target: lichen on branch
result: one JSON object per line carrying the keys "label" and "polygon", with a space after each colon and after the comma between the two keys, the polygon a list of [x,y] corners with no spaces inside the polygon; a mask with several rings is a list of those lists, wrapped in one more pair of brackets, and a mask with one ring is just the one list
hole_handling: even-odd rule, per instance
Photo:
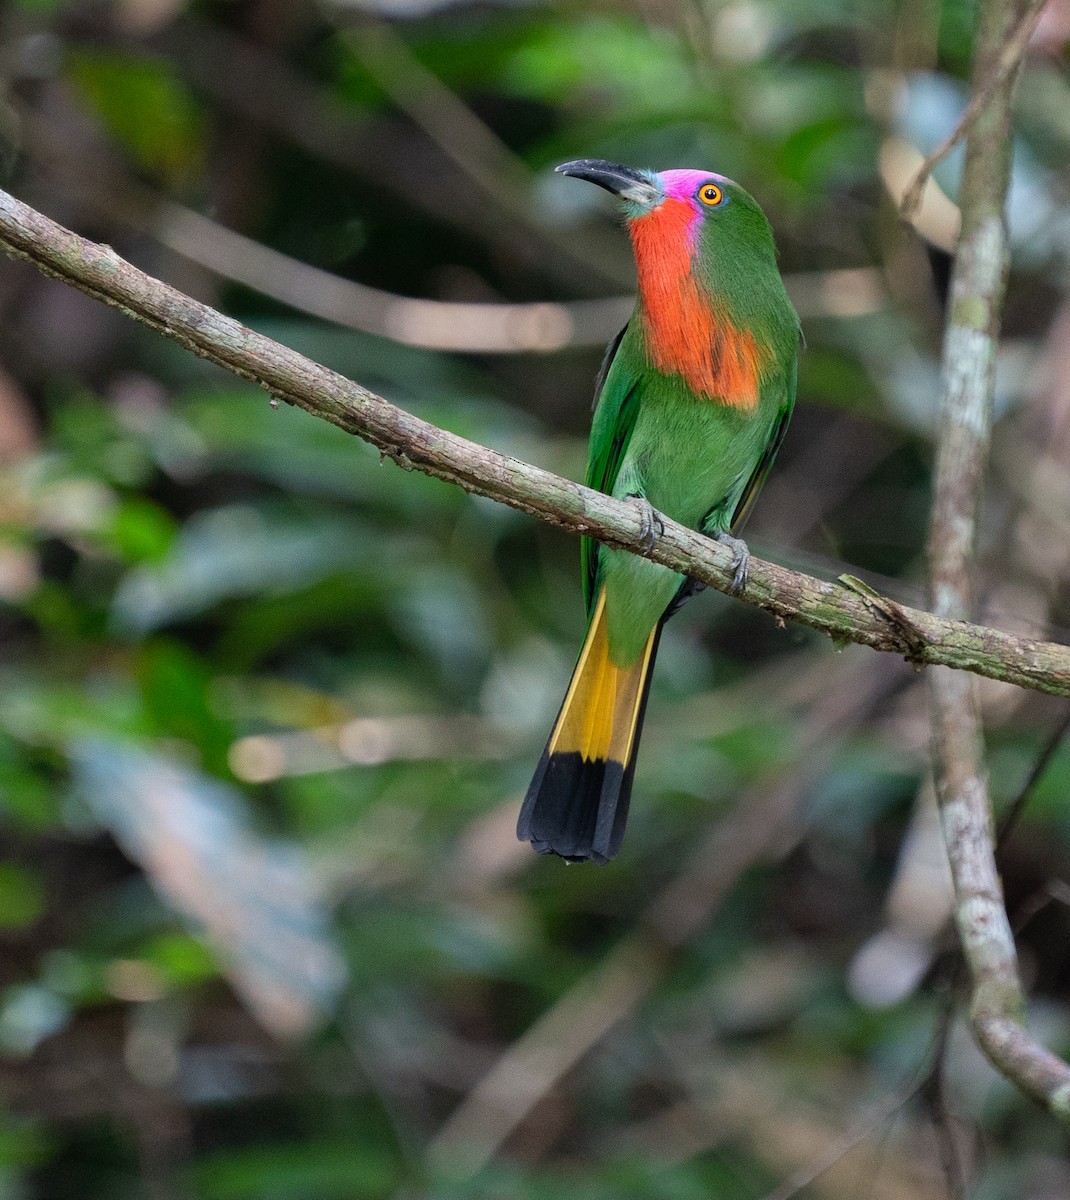
{"label": "lichen on branch", "polygon": [[[1007,234],[1004,213],[1011,168],[1010,100],[1026,40],[1020,33],[1040,9],[1030,0],[1024,17],[1011,0],[981,0],[974,66],[974,95],[960,196],[961,232],[951,282],[942,367],[943,400],[929,544],[934,610],[942,618],[965,619],[972,606],[972,578],[981,487],[988,456],[995,380],[995,359],[1008,266]],[[955,894],[955,919],[971,981],[970,1018],[976,1039],[993,1064],[1012,1082],[1063,1120],[1070,1120],[1070,1067],[1033,1039],[1022,1024],[1025,1006],[1014,942],[996,863],[980,713],[974,678],[937,668],[930,676],[933,770]]]}
{"label": "lichen on branch", "polygon": [[[636,507],[465,439],[417,418],[357,384],[142,272],[109,248],[80,237],[7,193],[0,191],[0,250],[120,310],[196,354],[264,388],[268,392],[371,443],[404,468],[418,470],[577,532],[638,554],[646,550],[646,536]],[[898,605],[854,581],[835,585],[752,557],[748,584],[741,598],[781,619],[803,623],[841,642],[854,642],[901,655],[918,665],[945,665],[1048,693],[1070,696],[1070,646],[1013,636],[991,628]],[[648,556],[726,593],[732,590],[731,550],[668,519]]]}

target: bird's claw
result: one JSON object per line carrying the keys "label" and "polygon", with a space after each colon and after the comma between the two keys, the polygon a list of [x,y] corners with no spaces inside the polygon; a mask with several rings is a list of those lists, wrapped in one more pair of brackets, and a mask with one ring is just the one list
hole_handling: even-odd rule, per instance
{"label": "bird's claw", "polygon": [[665,533],[665,526],[661,516],[645,498],[639,495],[632,495],[627,498],[637,507],[640,517],[640,536],[642,543],[642,553],[648,557],[656,542],[657,538]]}
{"label": "bird's claw", "polygon": [[744,540],[737,538],[726,532],[719,531],[714,534],[714,540],[731,549],[733,553],[732,565],[734,572],[731,590],[734,594],[740,594],[746,586],[748,578],[750,555],[749,548]]}

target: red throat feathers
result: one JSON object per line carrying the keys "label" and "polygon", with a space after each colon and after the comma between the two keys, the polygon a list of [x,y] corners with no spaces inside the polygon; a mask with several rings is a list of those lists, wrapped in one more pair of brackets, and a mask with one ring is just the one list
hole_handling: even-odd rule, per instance
{"label": "red throat feathers", "polygon": [[759,400],[759,372],[769,352],[748,332],[735,327],[724,312],[702,294],[692,272],[693,225],[698,216],[689,201],[670,196],[649,213],[628,223],[638,269],[639,288],[643,304],[644,334],[651,365],[665,374],[678,374],[699,397],[743,409],[752,409]]}

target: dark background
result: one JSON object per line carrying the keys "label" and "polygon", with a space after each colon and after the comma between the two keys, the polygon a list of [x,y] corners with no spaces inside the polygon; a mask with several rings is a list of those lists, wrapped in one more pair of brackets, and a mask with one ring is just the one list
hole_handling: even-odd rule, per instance
{"label": "dark background", "polygon": [[[0,285],[0,1199],[337,1200],[378,1197],[922,1200],[949,1194],[940,1156],[953,1144],[977,1200],[1054,1200],[1070,1193],[1062,1132],[987,1068],[965,1031],[948,923],[946,872],[927,790],[925,679],[904,662],[826,640],[711,592],[692,601],[667,629],[651,697],[629,832],[619,861],[601,870],[536,857],[512,837],[517,808],[565,685],[583,630],[576,541],[542,523],[396,467],[334,428],[287,408],[69,289],[5,260]],[[573,477],[582,477],[592,378],[633,286],[630,253],[607,196],[550,169],[580,155],[655,167],[708,166],[741,181],[767,209],[806,332],[795,422],[747,532],[754,552],[829,578],[848,570],[902,601],[921,605],[943,300],[955,224],[956,154],[910,229],[890,199],[956,120],[965,99],[974,8],[957,0],[467,4],[23,0],[0,11],[4,187],[143,268],[456,432]],[[1018,95],[1010,286],[978,584],[981,617],[1012,632],[1066,640],[1070,548],[1069,7],[1059,0],[1043,18]],[[1002,860],[1037,1032],[1056,1050],[1070,1047],[1070,750],[1057,749]],[[1065,714],[1065,702],[983,682],[993,804],[1008,808]],[[507,327],[455,304],[518,303]],[[380,290],[340,292],[300,264]]]}

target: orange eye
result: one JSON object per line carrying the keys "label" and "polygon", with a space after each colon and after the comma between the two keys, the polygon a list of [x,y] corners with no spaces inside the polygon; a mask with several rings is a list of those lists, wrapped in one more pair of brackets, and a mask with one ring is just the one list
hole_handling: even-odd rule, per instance
{"label": "orange eye", "polygon": [[723,199],[723,193],[721,188],[715,184],[709,183],[702,186],[698,194],[699,198],[703,204],[713,207],[719,205]]}

